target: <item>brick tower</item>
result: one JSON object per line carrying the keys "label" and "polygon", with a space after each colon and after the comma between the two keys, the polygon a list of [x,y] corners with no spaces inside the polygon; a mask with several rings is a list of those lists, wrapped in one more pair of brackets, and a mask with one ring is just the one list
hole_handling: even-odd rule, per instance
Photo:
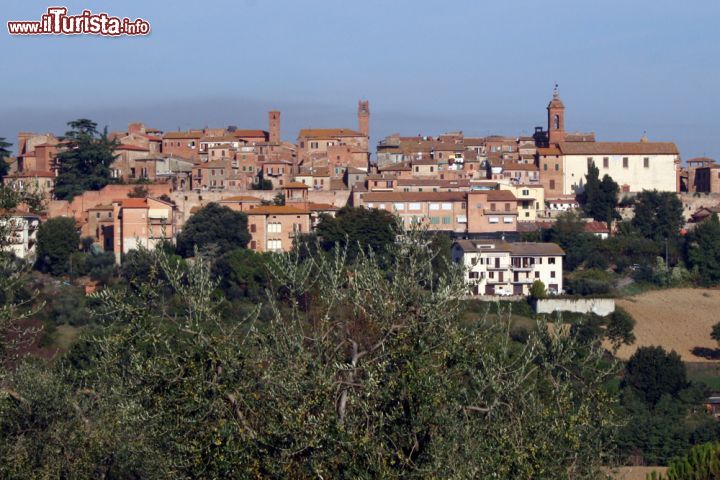
{"label": "brick tower", "polygon": [[558,86],[556,83],[553,93],[553,97],[547,107],[548,113],[548,139],[550,145],[565,141],[564,113],[565,109],[563,102],[560,100],[558,92]]}
{"label": "brick tower", "polygon": [[278,143],[281,141],[280,134],[280,111],[271,111],[268,113],[269,121],[269,141],[274,143]]}
{"label": "brick tower", "polygon": [[369,137],[369,124],[370,118],[369,101],[365,100],[360,100],[358,103],[358,118],[359,132]]}

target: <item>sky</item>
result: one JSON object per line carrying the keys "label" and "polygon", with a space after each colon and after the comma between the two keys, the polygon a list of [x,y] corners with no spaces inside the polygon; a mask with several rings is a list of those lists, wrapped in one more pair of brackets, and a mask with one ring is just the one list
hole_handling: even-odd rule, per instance
{"label": "sky", "polygon": [[[2,0],[0,50],[4,70],[0,78],[0,135],[15,143],[18,131],[65,133],[67,121],[87,117],[112,130],[124,130],[129,122],[140,121],[151,127],[169,130],[235,125],[240,128],[267,129],[267,110],[282,110],[282,138],[294,141],[300,128],[357,128],[357,100],[370,100],[372,144],[391,133],[432,135],[461,130],[467,135],[528,135],[535,126],[546,126],[546,108],[556,82],[566,108],[565,122],[567,131],[594,131],[598,141],[637,141],[645,131],[651,141],[675,141],[684,159],[704,155],[720,159],[720,30],[720,1],[708,0],[682,2],[663,0],[546,0],[365,0],[352,2],[337,0],[150,0],[44,2],[35,0]],[[87,9],[121,17],[142,18],[150,22],[152,31],[147,37],[46,36],[10,36],[4,23],[10,20],[38,20],[49,6],[65,5],[72,15]]]}

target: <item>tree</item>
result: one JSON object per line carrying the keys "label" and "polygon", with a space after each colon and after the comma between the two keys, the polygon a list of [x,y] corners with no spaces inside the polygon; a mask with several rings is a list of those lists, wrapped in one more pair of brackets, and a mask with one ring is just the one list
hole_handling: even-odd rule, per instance
{"label": "tree", "polygon": [[65,135],[63,139],[66,143],[65,148],[57,157],[60,166],[59,173],[56,179],[54,193],[57,199],[70,201],[77,195],[89,190],[99,190],[115,180],[111,177],[111,165],[115,159],[114,152],[117,142],[109,140],[106,128],[101,134],[97,130],[97,124],[87,119],[80,119],[68,123],[71,129]]}
{"label": "tree", "polygon": [[682,204],[675,192],[660,192],[653,190],[639,193],[636,198],[632,225],[643,237],[652,239],[657,243],[662,243],[666,240],[673,242],[677,241],[682,227],[684,223],[682,209]]}
{"label": "tree", "polygon": [[688,240],[688,258],[690,267],[697,267],[700,278],[700,282],[705,285],[712,285],[720,282],[720,223],[716,213],[712,216],[698,225],[691,233]]}
{"label": "tree", "polygon": [[61,275],[69,272],[71,255],[79,249],[80,237],[74,218],[65,217],[56,217],[48,220],[40,226],[37,235],[37,256],[36,267],[43,272],[48,272],[54,275]]}
{"label": "tree", "polygon": [[286,201],[285,195],[283,193],[280,193],[276,194],[272,201],[273,205],[280,206],[281,206],[285,205]]}
{"label": "tree", "polygon": [[541,280],[535,280],[530,288],[529,294],[531,299],[542,299],[546,297],[547,293],[545,285]]}
{"label": "tree", "polygon": [[264,297],[263,291],[270,286],[271,281],[267,257],[273,254],[263,254],[247,249],[235,249],[220,257],[213,266],[213,274],[220,279],[220,286],[226,293],[228,299],[248,298],[252,300],[257,300]]}
{"label": "tree", "polygon": [[[278,286],[268,295],[273,317],[259,325],[256,315],[223,323],[211,294],[216,288],[207,259],[199,258],[181,272],[167,263],[162,252],[156,252],[166,282],[154,277],[133,292],[110,288],[97,294],[102,304],[94,313],[110,324],[82,344],[82,361],[41,368],[28,363],[2,384],[13,396],[0,394],[0,476],[14,478],[100,477],[114,478],[508,478],[594,479],[600,477],[616,424],[614,403],[602,386],[615,372],[601,363],[602,351],[582,348],[573,336],[554,336],[541,324],[530,332],[524,344],[507,341],[507,323],[490,321],[465,325],[459,319],[465,287],[461,269],[454,269],[434,287],[427,237],[410,232],[392,246],[392,263],[386,268],[368,255],[349,268],[340,249],[301,262],[294,253],[273,255],[271,273]],[[160,291],[169,286],[179,307],[170,313]]]}
{"label": "tree", "polygon": [[611,315],[606,330],[605,336],[611,343],[614,349],[616,350],[623,344],[629,345],[633,344],[636,339],[633,330],[636,322],[629,314],[619,308],[617,308]]}
{"label": "tree", "polygon": [[658,474],[655,472],[647,476],[648,480],[711,480],[720,478],[720,443],[714,442],[694,446],[687,455],[672,461],[669,465],[666,474]]}
{"label": "tree", "polygon": [[243,213],[234,211],[227,207],[214,203],[210,203],[188,219],[177,239],[177,253],[186,258],[194,255],[194,251],[196,247],[202,251],[219,255],[237,248],[245,248],[251,237],[248,231],[247,215]]}
{"label": "tree", "polygon": [[367,252],[372,251],[377,254],[383,254],[388,246],[394,242],[399,231],[395,217],[387,211],[378,209],[368,209],[361,207],[357,208],[348,206],[340,209],[335,217],[328,215],[323,215],[316,229],[317,235],[324,250],[331,250],[337,245],[343,248],[347,247],[349,261],[354,260],[360,251]]}
{"label": "tree", "polygon": [[273,185],[271,181],[270,180],[259,177],[258,177],[257,181],[252,183],[250,187],[253,190],[271,190],[273,189]]}
{"label": "tree", "polygon": [[10,166],[7,162],[12,152],[8,148],[12,146],[12,143],[6,142],[4,137],[0,137],[0,182],[6,176],[9,171]]}
{"label": "tree", "polygon": [[128,192],[127,196],[130,198],[147,198],[149,194],[149,191],[147,187],[143,185],[138,185],[134,187],[132,191]]}
{"label": "tree", "polygon": [[604,175],[601,182],[599,178],[599,170],[593,162],[588,167],[588,172],[586,176],[586,182],[583,191],[580,195],[580,201],[583,205],[584,213],[596,220],[611,224],[613,220],[619,219],[620,217],[616,210],[618,201],[619,186],[609,175]]}
{"label": "tree", "polygon": [[640,347],[632,356],[627,363],[621,386],[630,388],[648,405],[655,406],[664,395],[677,396],[679,392],[688,387],[687,376],[685,366],[677,353],[673,351],[669,353],[659,346],[653,347]]}
{"label": "tree", "polygon": [[552,227],[544,231],[542,236],[543,241],[557,243],[562,247],[566,254],[563,263],[563,269],[567,271],[572,271],[582,264],[591,256],[592,252],[598,251],[603,241],[591,234],[584,231],[585,222],[573,212],[568,212],[560,215]]}

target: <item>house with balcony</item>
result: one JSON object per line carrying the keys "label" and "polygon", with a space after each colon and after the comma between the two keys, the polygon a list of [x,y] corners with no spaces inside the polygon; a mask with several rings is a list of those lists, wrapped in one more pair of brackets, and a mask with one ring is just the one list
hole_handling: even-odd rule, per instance
{"label": "house with balcony", "polygon": [[464,265],[466,282],[469,286],[471,295],[494,295],[507,296],[514,295],[525,296],[529,295],[530,287],[536,280],[542,281],[549,293],[555,294],[563,292],[562,265],[564,251],[555,243],[534,243],[524,242],[512,243],[501,240],[482,240],[458,240],[453,244],[452,253],[453,262]]}

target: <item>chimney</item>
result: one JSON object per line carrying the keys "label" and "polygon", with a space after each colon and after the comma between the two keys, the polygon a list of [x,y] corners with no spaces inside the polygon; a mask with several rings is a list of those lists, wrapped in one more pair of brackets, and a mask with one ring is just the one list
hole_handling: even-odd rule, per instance
{"label": "chimney", "polygon": [[128,127],[128,133],[132,134],[133,133],[145,134],[147,132],[143,123],[135,122],[137,123],[130,123]]}
{"label": "chimney", "polygon": [[268,115],[269,117],[269,141],[273,143],[277,143],[281,142],[280,131],[280,111],[270,111]]}

